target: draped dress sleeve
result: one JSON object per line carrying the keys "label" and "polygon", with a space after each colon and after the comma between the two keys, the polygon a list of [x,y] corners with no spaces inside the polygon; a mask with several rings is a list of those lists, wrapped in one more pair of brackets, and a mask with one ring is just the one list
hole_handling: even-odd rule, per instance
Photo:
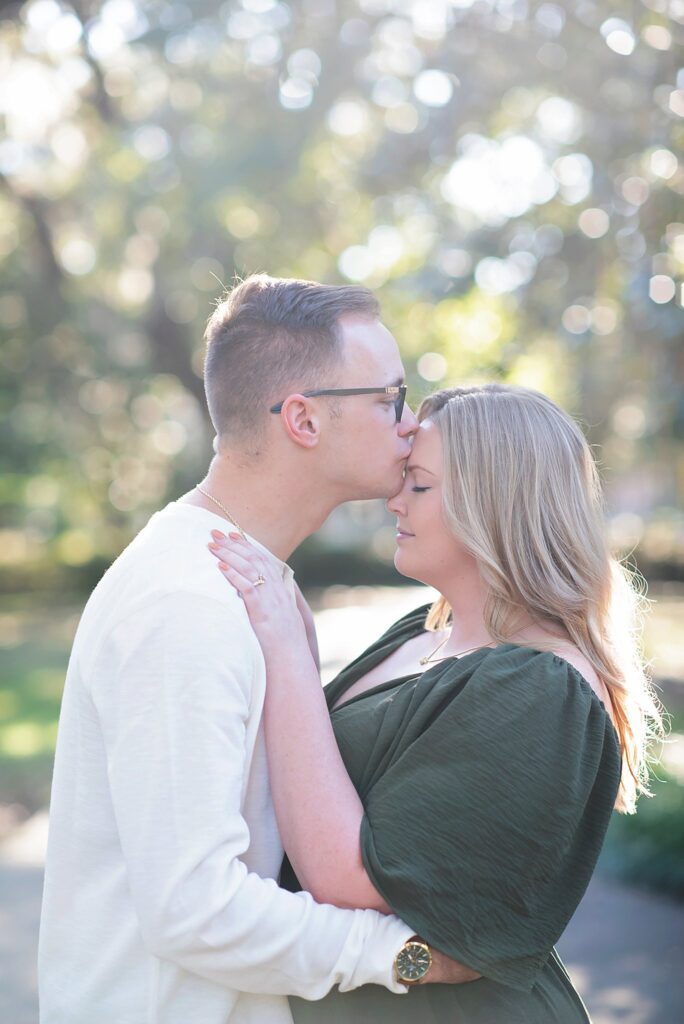
{"label": "draped dress sleeve", "polygon": [[506,644],[435,665],[411,688],[402,688],[389,707],[360,791],[365,810],[360,835],[363,862],[373,884],[393,910],[431,944],[490,979],[529,992],[582,897],[595,866],[616,799],[621,767],[619,743],[608,713],[595,692],[572,665],[552,653]]}

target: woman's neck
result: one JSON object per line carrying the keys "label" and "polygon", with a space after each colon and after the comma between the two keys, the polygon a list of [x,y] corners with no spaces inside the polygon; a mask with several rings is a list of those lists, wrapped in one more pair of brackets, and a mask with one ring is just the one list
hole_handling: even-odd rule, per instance
{"label": "woman's neck", "polygon": [[[446,657],[458,655],[485,646],[494,645],[499,641],[493,637],[487,627],[485,611],[488,597],[488,591],[474,560],[464,562],[457,573],[452,573],[445,586],[441,587],[440,591],[452,609],[452,622],[448,628],[448,637],[440,651],[440,656]],[[531,643],[543,637],[548,639],[549,632],[544,623],[537,623],[529,613],[522,608],[511,624],[510,641],[517,643]]]}
{"label": "woman's neck", "polygon": [[474,559],[464,561],[456,572],[452,572],[444,585],[438,588],[452,610],[452,622],[448,629],[448,638],[439,652],[441,657],[454,656],[475,648],[487,645],[493,641],[486,627],[485,612],[487,592]]}

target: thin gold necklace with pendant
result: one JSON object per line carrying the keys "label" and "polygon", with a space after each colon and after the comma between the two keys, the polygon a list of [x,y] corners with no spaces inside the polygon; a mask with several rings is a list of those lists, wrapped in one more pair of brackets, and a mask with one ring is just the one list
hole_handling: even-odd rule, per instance
{"label": "thin gold necklace with pendant", "polygon": [[481,644],[453,655],[435,659],[433,655],[445,645],[450,638],[448,635],[430,654],[419,659],[419,665],[425,665],[439,662],[453,658],[460,658],[469,653],[471,653],[482,648],[482,647],[489,646],[488,644]]}
{"label": "thin gold necklace with pendant", "polygon": [[225,506],[220,501],[199,485],[195,485],[196,489],[207,498],[219,507],[230,522],[238,531],[243,538],[246,539],[246,534]]}

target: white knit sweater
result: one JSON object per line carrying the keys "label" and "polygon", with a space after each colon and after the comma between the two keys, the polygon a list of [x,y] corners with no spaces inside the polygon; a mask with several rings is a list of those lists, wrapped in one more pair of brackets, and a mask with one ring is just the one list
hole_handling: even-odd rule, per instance
{"label": "white knit sweater", "polygon": [[[287,993],[317,1000],[337,983],[344,990],[375,982],[401,994],[406,989],[392,980],[392,960],[412,930],[398,920],[372,911],[350,911],[316,904],[308,894],[285,892],[275,883],[283,854],[270,795],[262,722],[265,676],[263,659],[242,602],[222,577],[207,546],[212,528],[225,529],[225,520],[210,512],[178,502],[158,512],[107,572],[86,604],[71,654],[59,726],[39,949],[41,1024],[289,1024]],[[292,580],[292,571],[281,562],[284,578]]]}

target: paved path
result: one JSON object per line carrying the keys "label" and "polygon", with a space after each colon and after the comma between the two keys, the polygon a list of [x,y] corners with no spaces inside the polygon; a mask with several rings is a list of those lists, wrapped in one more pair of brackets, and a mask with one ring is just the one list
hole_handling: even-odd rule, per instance
{"label": "paved path", "polygon": [[684,1019],[684,906],[642,891],[637,891],[597,877],[593,881],[558,946],[575,984],[588,1007],[594,1024],[680,1024]]}
{"label": "paved path", "polygon": [[37,868],[25,868],[0,864],[0,1020],[9,1024],[37,1024],[36,972],[35,963],[38,925],[42,884],[42,871]]}
{"label": "paved path", "polygon": [[0,1020],[5,1024],[37,1024],[37,998],[36,957],[45,848],[47,836],[47,813],[43,812],[34,816],[0,845]]}

